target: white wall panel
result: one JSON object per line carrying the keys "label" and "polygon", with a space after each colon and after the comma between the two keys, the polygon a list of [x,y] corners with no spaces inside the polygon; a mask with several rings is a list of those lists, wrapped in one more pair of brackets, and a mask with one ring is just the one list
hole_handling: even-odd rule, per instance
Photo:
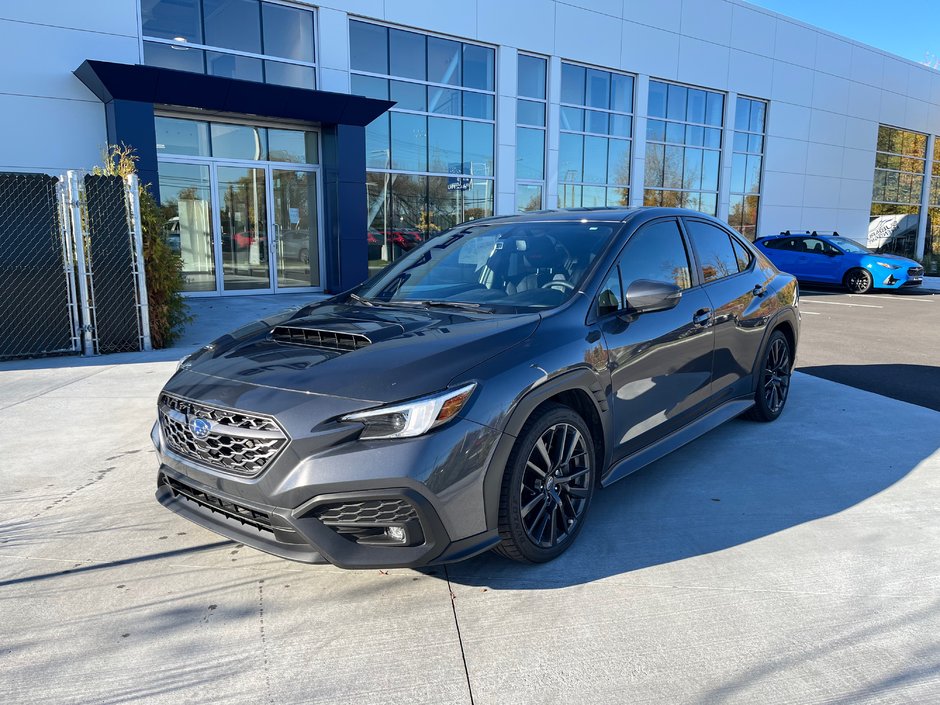
{"label": "white wall panel", "polygon": [[777,22],[774,57],[779,60],[807,68],[814,68],[816,64],[816,33],[809,29],[797,24],[781,20]]}
{"label": "white wall panel", "polygon": [[812,105],[813,82],[814,72],[809,69],[780,61],[775,61],[771,97],[772,99],[800,105],[808,106]]}
{"label": "white wall panel", "polygon": [[685,0],[682,5],[680,32],[685,36],[692,37],[726,46],[730,44],[732,21],[732,5],[724,0]]}
{"label": "white wall panel", "polygon": [[833,113],[827,111],[813,110],[811,115],[809,141],[823,144],[844,146],[846,115]]}
{"label": "white wall panel", "polygon": [[851,76],[852,50],[852,45],[848,42],[821,32],[817,34],[815,70],[843,77]]}
{"label": "white wall panel", "polygon": [[683,0],[660,0],[656,2],[650,2],[646,0],[624,0],[623,7],[623,19],[676,33],[680,32]]}
{"label": "white wall panel", "polygon": [[871,85],[852,81],[849,88],[849,100],[847,108],[847,114],[871,120],[877,120],[880,114],[881,94],[881,90]]}
{"label": "white wall panel", "polygon": [[909,63],[894,58],[886,57],[884,60],[883,89],[902,95],[907,95],[909,76]]}
{"label": "white wall panel", "polygon": [[863,83],[875,84],[879,82],[883,76],[884,66],[884,56],[880,53],[874,50],[857,45],[853,45],[852,56],[851,74],[849,77],[853,80]]}
{"label": "white wall panel", "polygon": [[872,188],[873,180],[870,178],[865,180],[847,179],[841,180],[841,187],[839,199],[839,207],[851,209],[870,200],[872,195]]}
{"label": "white wall panel", "polygon": [[729,48],[698,39],[682,36],[680,40],[677,80],[688,83],[723,90],[727,89],[727,83],[729,59]]}
{"label": "white wall panel", "polygon": [[7,0],[0,4],[0,19],[12,20],[35,25],[46,25],[69,29],[82,30],[103,34],[117,34],[136,38],[138,30],[137,19],[137,0],[95,0],[82,2],[74,0]]}
{"label": "white wall panel", "polygon": [[808,143],[803,139],[794,139],[772,136],[768,136],[765,145],[765,169],[770,170],[789,173],[802,174],[806,172]]}
{"label": "white wall panel", "polygon": [[728,82],[728,89],[744,95],[763,98],[769,98],[773,72],[773,60],[766,57],[749,53],[735,49],[731,49],[729,57]]}
{"label": "white wall panel", "polygon": [[765,12],[735,4],[732,9],[731,46],[736,49],[773,58],[777,20]]}
{"label": "white wall panel", "polygon": [[552,29],[554,24],[555,4],[552,0],[526,0],[526,2],[506,2],[506,0],[477,0],[477,25],[484,29],[481,39],[496,44],[508,46],[544,54],[552,54],[554,50],[554,33]]}
{"label": "white wall panel", "polygon": [[806,140],[809,136],[811,109],[800,105],[795,105],[788,103],[774,101],[772,105],[768,126],[768,134],[798,140]]}
{"label": "white wall panel", "polygon": [[842,171],[842,177],[846,179],[867,179],[870,185],[873,179],[873,173],[875,161],[874,143],[871,149],[860,149],[845,147],[843,152]]}
{"label": "white wall panel", "polygon": [[457,3],[441,2],[437,0],[408,0],[404,2],[385,2],[385,17],[388,21],[473,39],[477,38],[477,9],[475,0]]}
{"label": "white wall panel", "polygon": [[612,67],[617,65],[620,59],[621,28],[618,22],[605,15],[559,3],[556,7],[555,42],[555,52],[564,58],[576,59],[601,66]]}
{"label": "white wall panel", "polygon": [[624,22],[622,30],[622,50],[619,68],[633,72],[644,73],[659,78],[676,80],[678,73],[680,35],[667,31],[631,22]]}
{"label": "white wall panel", "polygon": [[851,81],[825,73],[814,72],[813,98],[812,103],[813,108],[832,112],[845,113],[847,108]]}
{"label": "white wall panel", "polygon": [[[827,208],[836,209],[838,205],[842,180],[838,178],[809,175],[805,177],[803,204],[803,208]],[[825,228],[825,226],[813,226],[819,228]],[[833,225],[826,229],[832,229]]]}
{"label": "white wall panel", "polygon": [[841,179],[844,150],[843,146],[838,146],[815,143],[808,143],[806,162],[806,175],[833,177]]}

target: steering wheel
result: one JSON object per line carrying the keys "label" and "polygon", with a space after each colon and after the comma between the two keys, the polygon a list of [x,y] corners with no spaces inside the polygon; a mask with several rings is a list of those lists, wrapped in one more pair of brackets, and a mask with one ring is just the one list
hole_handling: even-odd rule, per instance
{"label": "steering wheel", "polygon": [[574,290],[575,288],[574,284],[566,280],[553,280],[541,286],[541,288],[551,289],[554,288],[559,288],[563,290]]}

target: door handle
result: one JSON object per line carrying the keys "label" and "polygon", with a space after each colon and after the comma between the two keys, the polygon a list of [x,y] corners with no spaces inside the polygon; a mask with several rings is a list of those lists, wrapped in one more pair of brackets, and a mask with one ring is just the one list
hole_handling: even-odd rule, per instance
{"label": "door handle", "polygon": [[712,313],[710,308],[702,308],[695,312],[692,320],[694,325],[702,327],[708,325],[712,318]]}
{"label": "door handle", "polygon": [[766,292],[766,287],[760,284],[756,284],[751,293],[754,297],[762,297]]}

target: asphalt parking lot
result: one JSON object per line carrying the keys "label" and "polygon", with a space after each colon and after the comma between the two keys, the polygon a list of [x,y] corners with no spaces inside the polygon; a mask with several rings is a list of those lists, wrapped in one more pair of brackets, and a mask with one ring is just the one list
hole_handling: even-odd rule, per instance
{"label": "asphalt parking lot", "polygon": [[[864,298],[881,310],[839,305],[841,294],[804,294],[804,337],[797,363],[814,374],[796,374],[787,411],[774,425],[735,420],[598,495],[579,543],[554,563],[529,568],[488,555],[446,568],[355,572],[289,563],[221,539],[165,511],[152,499],[156,469],[149,438],[155,399],[181,351],[80,361],[56,360],[0,364],[0,697],[16,703],[342,702],[353,703],[929,703],[940,698],[940,412],[817,377],[824,365],[864,366],[894,359],[888,342],[867,352],[833,329],[862,330],[873,311],[889,325],[901,312],[940,305]],[[255,308],[283,305],[261,297]],[[907,339],[924,333],[921,324],[907,332]],[[835,348],[831,359],[818,346]]]}

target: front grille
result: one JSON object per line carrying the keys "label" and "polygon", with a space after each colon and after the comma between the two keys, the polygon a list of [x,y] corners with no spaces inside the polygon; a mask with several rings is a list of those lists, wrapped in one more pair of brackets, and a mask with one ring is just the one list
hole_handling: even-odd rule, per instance
{"label": "front grille", "polygon": [[[270,465],[287,444],[289,439],[286,434],[273,419],[198,403],[168,394],[160,394],[158,412],[163,434],[170,449],[182,456],[217,469],[244,476],[254,476]],[[200,419],[208,423],[201,424],[202,428],[208,427],[208,433],[202,438],[197,437],[191,428],[193,422]]]}
{"label": "front grille", "polygon": [[278,342],[296,344],[333,350],[348,351],[365,347],[371,344],[371,340],[367,336],[360,334],[287,326],[276,326],[271,333],[272,339]]}
{"label": "front grille", "polygon": [[166,475],[161,475],[161,484],[167,486],[172,492],[175,497],[181,497],[199,506],[262,531],[273,532],[270,515],[223,499],[195,488],[171,478]]}
{"label": "front grille", "polygon": [[418,518],[413,506],[405,500],[399,499],[386,499],[321,505],[314,510],[313,516],[326,525],[350,525],[355,524],[379,526],[404,523]]}
{"label": "front grille", "polygon": [[924,267],[912,267],[907,270],[908,275],[914,277],[918,277],[923,276],[924,272]]}

